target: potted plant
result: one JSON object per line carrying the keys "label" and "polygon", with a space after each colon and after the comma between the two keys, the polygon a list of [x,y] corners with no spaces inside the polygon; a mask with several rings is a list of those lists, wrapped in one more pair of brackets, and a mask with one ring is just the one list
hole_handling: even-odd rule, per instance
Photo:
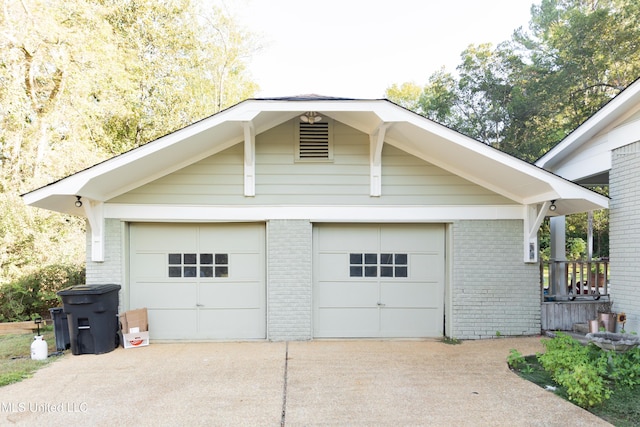
{"label": "potted plant", "polygon": [[610,332],[615,332],[616,328],[616,322],[617,316],[612,310],[613,301],[605,301],[598,304],[598,324],[604,327],[605,331]]}

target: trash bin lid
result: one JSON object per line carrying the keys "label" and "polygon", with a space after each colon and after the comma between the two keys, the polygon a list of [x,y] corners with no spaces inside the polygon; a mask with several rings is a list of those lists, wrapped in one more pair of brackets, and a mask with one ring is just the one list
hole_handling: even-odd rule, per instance
{"label": "trash bin lid", "polygon": [[90,294],[93,295],[102,294],[114,291],[120,290],[121,286],[117,284],[103,284],[89,285],[83,284],[85,285],[77,285],[66,288],[57,292],[57,295],[63,296],[70,295],[86,295]]}

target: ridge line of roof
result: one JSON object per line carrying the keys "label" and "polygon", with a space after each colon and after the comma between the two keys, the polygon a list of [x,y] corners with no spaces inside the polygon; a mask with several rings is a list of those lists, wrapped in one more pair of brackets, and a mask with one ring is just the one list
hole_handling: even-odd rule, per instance
{"label": "ridge line of roof", "polygon": [[273,97],[262,97],[250,98],[247,100],[262,101],[376,101],[387,100],[384,98],[364,99],[360,98],[338,97],[311,94],[307,95],[297,95],[293,96]]}

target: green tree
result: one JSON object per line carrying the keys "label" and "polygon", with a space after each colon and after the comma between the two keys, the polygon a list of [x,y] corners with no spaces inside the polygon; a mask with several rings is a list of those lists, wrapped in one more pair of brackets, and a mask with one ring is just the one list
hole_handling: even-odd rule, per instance
{"label": "green tree", "polygon": [[26,207],[18,195],[152,140],[217,112],[253,94],[257,90],[244,65],[256,47],[256,41],[221,9],[209,3],[192,0],[165,0],[154,2],[139,0],[2,0],[0,15],[0,244],[0,284],[24,274],[35,265],[78,263],[84,259],[83,222],[77,219]]}
{"label": "green tree", "polygon": [[455,86],[456,82],[452,74],[442,68],[429,78],[429,83],[423,90],[419,101],[420,113],[433,120],[449,126],[454,126],[452,112],[458,99],[455,93]]}
{"label": "green tree", "polygon": [[518,96],[514,96],[511,125],[505,136],[507,146],[504,150],[527,160],[534,160],[539,157],[637,78],[640,74],[640,8],[635,0],[606,0],[594,1],[572,0],[543,0],[540,5],[533,7],[529,31],[517,30],[507,48],[522,58],[522,67],[515,69],[511,79],[517,89]]}
{"label": "green tree", "polygon": [[[593,257],[596,258],[608,257],[609,253],[609,210],[601,210],[593,211]],[[566,230],[567,242],[571,239],[581,239],[587,242],[587,234],[588,220],[587,213],[569,215],[566,220]],[[583,252],[586,256],[586,245]]]}
{"label": "green tree", "polygon": [[113,42],[109,29],[101,19],[101,8],[84,2],[5,1],[1,22],[0,77],[2,84],[0,92],[0,104],[4,107],[0,110],[2,175],[2,190],[7,191],[24,191],[32,185],[40,185],[85,166],[95,158],[95,145],[91,144],[89,128],[86,124],[85,114],[91,102],[88,86],[92,84],[106,84],[107,78],[114,78],[113,68],[103,55],[110,53],[109,45]]}
{"label": "green tree", "polygon": [[423,88],[412,82],[405,82],[400,85],[394,84],[386,90],[386,98],[407,109],[423,114],[420,108],[420,99],[423,89]]}
{"label": "green tree", "polygon": [[0,245],[0,284],[17,278],[47,264],[64,263],[77,264],[84,260],[82,231],[85,224],[78,219],[27,208],[19,197],[20,193],[87,166],[100,159],[99,141],[95,138],[96,131],[87,115],[92,106],[87,88],[115,77],[114,65],[102,56],[112,53],[112,31],[101,19],[101,6],[82,2],[5,1],[0,18]]}
{"label": "green tree", "polygon": [[247,77],[245,63],[257,46],[251,35],[236,25],[234,21],[223,13],[222,9],[186,0],[169,0],[161,2],[150,2],[143,0],[127,0],[111,1],[103,0],[104,5],[111,5],[105,17],[119,35],[120,44],[119,50],[126,54],[130,81],[135,89],[126,93],[124,99],[127,115],[113,116],[106,124],[107,132],[121,142],[121,146],[114,147],[113,153],[136,147],[217,112],[254,94],[258,87]]}
{"label": "green tree", "polygon": [[[422,92],[424,103],[418,103],[417,112],[527,161],[534,161],[637,78],[640,74],[640,3],[634,0],[542,0],[539,6],[533,6],[529,30],[516,29],[511,38],[494,48],[486,44],[472,45],[462,53],[457,77],[441,69],[432,75]],[[403,104],[396,93],[389,92],[395,102]]]}
{"label": "green tree", "polygon": [[511,64],[507,57],[507,51],[499,48],[494,50],[491,44],[482,44],[477,46],[471,45],[461,54],[462,62],[457,69],[459,73],[457,89],[457,101],[458,122],[456,126],[462,132],[499,149],[504,138],[503,134],[509,123],[509,115],[507,110],[511,95],[512,85],[509,79],[511,72]]}

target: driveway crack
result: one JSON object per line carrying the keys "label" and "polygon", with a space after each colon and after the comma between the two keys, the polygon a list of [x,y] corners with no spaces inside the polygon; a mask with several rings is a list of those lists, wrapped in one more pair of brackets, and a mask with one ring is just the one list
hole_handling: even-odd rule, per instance
{"label": "driveway crack", "polygon": [[288,341],[286,342],[285,357],[284,371],[283,388],[283,399],[281,417],[281,427],[285,427],[286,417],[286,407],[287,393],[288,371]]}

